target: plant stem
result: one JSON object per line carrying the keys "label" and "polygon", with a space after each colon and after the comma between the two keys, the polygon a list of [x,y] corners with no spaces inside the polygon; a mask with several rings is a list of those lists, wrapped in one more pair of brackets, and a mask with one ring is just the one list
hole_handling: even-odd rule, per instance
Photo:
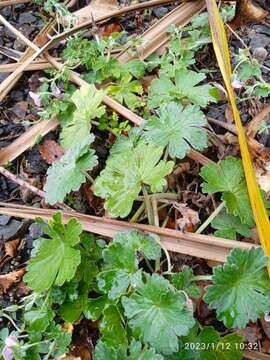
{"label": "plant stem", "polygon": [[87,179],[88,179],[91,184],[94,184],[95,181],[94,180],[90,174],[86,172],[84,174]]}
{"label": "plant stem", "polygon": [[193,276],[192,281],[212,281],[212,275],[195,275],[197,276]]}
{"label": "plant stem", "polygon": [[196,231],[195,233],[197,234],[201,234],[207,227],[212,221],[221,211],[224,208],[225,204],[223,201],[213,212],[206,220]]}
{"label": "plant stem", "polygon": [[145,202],[146,209],[149,222],[150,225],[154,225],[154,219],[152,205],[148,194],[145,185],[143,185],[142,188],[143,193]]}
{"label": "plant stem", "polygon": [[141,215],[145,209],[145,204],[143,201],[140,206],[132,217],[129,222],[131,223],[135,223],[139,221],[138,220]]}
{"label": "plant stem", "polygon": [[9,320],[16,330],[17,330],[20,334],[22,331],[16,324],[12,318],[8,315],[4,313],[0,314],[3,316],[1,317],[4,317]]}

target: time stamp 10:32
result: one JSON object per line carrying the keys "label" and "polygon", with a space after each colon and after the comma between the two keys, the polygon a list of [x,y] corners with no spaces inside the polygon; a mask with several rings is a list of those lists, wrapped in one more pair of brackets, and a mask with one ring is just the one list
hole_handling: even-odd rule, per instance
{"label": "time stamp 10:32", "polygon": [[252,350],[259,351],[259,345],[258,343],[254,343],[246,342],[238,343],[220,342],[216,343],[190,342],[186,342],[188,343],[184,343],[184,349],[187,350],[232,350],[233,348],[241,351]]}

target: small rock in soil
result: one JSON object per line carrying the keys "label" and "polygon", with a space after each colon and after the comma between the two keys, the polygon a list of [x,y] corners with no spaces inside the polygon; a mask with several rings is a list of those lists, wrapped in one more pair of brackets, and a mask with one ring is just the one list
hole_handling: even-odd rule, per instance
{"label": "small rock in soil", "polygon": [[11,218],[10,216],[6,215],[1,215],[0,218],[0,226],[2,226],[7,225]]}
{"label": "small rock in soil", "polygon": [[19,119],[24,119],[28,108],[28,102],[26,101],[19,101],[10,109],[15,116]]}
{"label": "small rock in soil", "polygon": [[26,47],[26,45],[21,39],[17,38],[15,41],[13,46],[14,50],[20,51],[24,51]]}
{"label": "small rock in soil", "polygon": [[160,6],[162,7],[158,7],[153,10],[153,14],[158,18],[160,19],[161,18],[167,14],[168,13],[168,9],[166,7]]}
{"label": "small rock in soil", "polygon": [[263,64],[265,60],[267,57],[268,53],[266,49],[262,47],[258,47],[260,48],[255,48],[253,52],[253,57],[261,64]]}
{"label": "small rock in soil", "polygon": [[26,227],[28,223],[29,222],[24,220],[21,222],[13,219],[6,225],[0,226],[0,239],[1,239],[5,241],[9,240],[14,239],[21,236],[25,230]]}
{"label": "small rock in soil", "polygon": [[39,150],[37,146],[34,146],[28,153],[25,158],[26,158],[26,165],[24,169],[25,172],[33,174],[42,174],[46,173],[48,166],[44,160],[42,160],[40,155]]}
{"label": "small rock in soil", "polygon": [[24,96],[23,91],[15,90],[11,92],[10,97],[12,100],[16,101],[20,101],[24,100]]}
{"label": "small rock in soil", "polygon": [[270,36],[270,27],[265,25],[254,25],[253,28],[257,33],[265,34],[266,35]]}
{"label": "small rock in soil", "polygon": [[0,28],[0,35],[2,38],[5,34],[5,30],[4,26],[1,25]]}
{"label": "small rock in soil", "polygon": [[[12,31],[7,28],[5,28],[5,35],[8,39],[13,40],[15,40],[17,37]],[[11,21],[10,22],[11,26],[12,25],[16,28],[17,28],[16,23],[15,23]],[[8,46],[8,45],[9,44],[5,45]]]}
{"label": "small rock in soil", "polygon": [[2,16],[6,18],[10,17],[12,10],[11,11],[11,6],[7,6],[3,8],[2,8],[0,12]]}
{"label": "small rock in soil", "polygon": [[24,24],[19,27],[19,31],[23,33],[26,37],[30,37],[29,36],[33,31],[34,30],[33,26],[32,26],[28,24]]}
{"label": "small rock in soil", "polygon": [[43,234],[42,226],[40,224],[36,223],[32,223],[29,228],[29,235],[32,239],[36,239],[42,236]]}
{"label": "small rock in soil", "polygon": [[20,14],[19,19],[18,21],[20,25],[25,24],[30,24],[34,23],[37,19],[35,16],[30,13],[25,12]]}
{"label": "small rock in soil", "polygon": [[270,37],[266,35],[258,33],[256,33],[251,39],[251,40],[249,45],[251,49],[260,48],[260,47],[264,48],[269,45],[270,45]]}

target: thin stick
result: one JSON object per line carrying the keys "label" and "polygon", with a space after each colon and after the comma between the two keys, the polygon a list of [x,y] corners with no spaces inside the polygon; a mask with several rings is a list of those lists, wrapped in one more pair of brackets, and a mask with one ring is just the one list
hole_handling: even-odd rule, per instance
{"label": "thin stick", "polygon": [[[34,186],[23,180],[16,175],[12,174],[11,172],[4,168],[5,167],[0,166],[0,173],[12,181],[18,184],[18,185],[27,189],[38,196],[44,199],[45,197],[45,192],[41,190],[40,190]],[[74,210],[68,206],[64,204],[59,204],[58,202],[55,206],[60,209],[61,209],[65,211],[73,212]]]}
{"label": "thin stick", "polygon": [[[158,235],[168,251],[180,253],[221,262],[224,262],[231,249],[236,247],[244,249],[257,248],[259,246],[242,241],[241,242],[233,240],[218,238],[211,235],[203,235],[191,233],[185,233],[170,229],[166,229],[149,225],[141,224],[131,224],[127,222],[100,217],[82,214],[77,212],[70,213],[62,210],[63,220],[64,224],[71,218],[75,218],[81,223],[84,230],[97,234],[111,238],[120,232],[132,229],[136,229],[145,233],[153,233]],[[41,216],[45,220],[50,220],[56,210],[54,209],[43,209],[15,204],[0,203],[0,214],[2,214],[24,218],[34,219]]]}
{"label": "thin stick", "polygon": [[207,117],[207,120],[212,123],[221,127],[222,127],[227,130],[231,132],[236,135],[237,135],[237,131],[235,125],[231,124],[229,124],[225,122],[215,119],[211,117]]}
{"label": "thin stick", "polygon": [[221,211],[224,208],[225,204],[223,201],[213,212],[201,226],[197,229],[195,233],[197,234],[201,234],[207,227],[212,221]]}
{"label": "thin stick", "polygon": [[0,173],[12,181],[25,188],[29,190],[38,196],[42,198],[45,198],[45,192],[41,190],[40,190],[34,186],[31,185],[27,182],[23,180],[16,175],[12,174],[11,172],[4,168],[5,167],[0,166]]}
{"label": "thin stick", "polygon": [[138,220],[141,215],[145,209],[145,204],[143,201],[135,213],[132,217],[129,222],[131,223],[135,223],[139,221]]}
{"label": "thin stick", "polygon": [[14,5],[20,4],[27,3],[31,2],[31,0],[1,0],[0,3],[0,7],[2,7]]}

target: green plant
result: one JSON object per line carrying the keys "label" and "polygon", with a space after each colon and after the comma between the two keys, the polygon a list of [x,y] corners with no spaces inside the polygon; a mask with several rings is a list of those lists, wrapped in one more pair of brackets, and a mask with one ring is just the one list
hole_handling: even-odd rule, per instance
{"label": "green plant", "polygon": [[184,105],[191,103],[197,105],[201,107],[205,107],[210,102],[216,101],[213,91],[214,89],[213,87],[207,84],[203,85],[197,85],[201,82],[206,78],[205,74],[196,72],[182,68],[178,70],[174,73],[173,80],[167,75],[160,75],[160,77],[152,82],[149,91],[149,106],[155,108],[161,104],[166,103],[172,101],[180,102]]}
{"label": "green plant", "polygon": [[270,84],[265,81],[262,76],[261,68],[261,64],[251,55],[249,49],[245,48],[246,49],[239,49],[239,53],[236,57],[236,64],[234,70],[234,76],[236,80],[240,81],[240,85],[245,89],[244,94],[253,97],[265,97],[269,96],[270,92]]}
{"label": "green plant", "polygon": [[[71,339],[71,333],[65,330],[65,322],[74,323],[82,316],[93,321],[98,321],[100,337],[95,350],[94,359],[99,360],[139,359],[144,360],[209,359],[210,357],[217,358],[222,355],[224,359],[242,359],[241,349],[242,337],[233,333],[222,336],[212,327],[202,327],[196,323],[193,314],[195,304],[191,305],[191,298],[200,297],[200,292],[196,286],[196,281],[207,280],[213,283],[206,287],[204,301],[217,311],[218,317],[228,327],[244,327],[249,320],[255,321],[270,309],[270,288],[266,270],[267,260],[261,248],[235,249],[231,251],[224,265],[215,267],[212,275],[202,275],[194,276],[191,269],[184,267],[181,272],[166,274],[152,273],[150,262],[161,258],[160,240],[157,236],[144,234],[134,230],[117,234],[109,244],[89,234],[84,233],[77,220],[71,219],[67,225],[63,225],[60,213],[56,213],[48,223],[40,220],[44,232],[49,238],[44,237],[35,241],[35,245],[25,279],[34,292],[26,296],[22,304],[1,310],[1,315],[9,321],[16,328],[11,334],[6,330],[1,331],[2,347],[5,338],[12,335],[15,339],[11,348],[15,360],[29,360],[59,356],[66,352]],[[19,309],[21,313],[21,320],[16,319],[16,313]],[[202,343],[199,347],[193,348],[191,344]]]}
{"label": "green plant", "polygon": [[104,92],[96,89],[94,85],[88,85],[82,87],[74,92],[71,98],[71,100],[74,104],[76,108],[71,117],[63,126],[61,134],[60,133],[61,143],[65,149],[69,149],[81,143],[84,139],[88,137],[91,129],[91,120],[97,118],[101,117],[105,112],[105,106],[101,104],[102,100],[104,96]]}
{"label": "green plant", "polygon": [[214,194],[215,193],[222,193],[221,198],[224,202],[229,213],[240,218],[242,223],[252,226],[254,224],[253,215],[251,207],[246,183],[241,160],[230,156],[216,164],[208,164],[203,166],[200,173],[201,176],[205,182],[202,185],[202,189],[204,193]]}
{"label": "green plant", "polygon": [[111,216],[126,217],[130,212],[134,201],[144,186],[149,185],[152,192],[161,192],[166,183],[164,177],[171,172],[174,164],[172,161],[168,161],[160,160],[163,152],[163,148],[151,144],[147,144],[141,141],[136,145],[131,147],[122,154],[114,152],[108,159],[105,168],[96,180],[94,186],[94,191],[96,195],[106,199],[105,204],[105,208],[109,210]]}
{"label": "green plant", "polygon": [[168,147],[168,153],[173,158],[183,158],[189,151],[191,147],[192,147],[198,150],[202,150],[207,147],[207,131],[202,127],[207,125],[207,121],[203,113],[196,106],[188,105],[184,109],[182,105],[174,102],[171,102],[161,105],[157,111],[157,115],[150,118],[144,125],[144,137],[148,142],[153,143],[159,146]]}
{"label": "green plant", "polygon": [[143,91],[143,89],[141,83],[137,80],[132,80],[132,76],[128,74],[128,75],[124,76],[121,78],[119,83],[117,84],[112,84],[107,87],[108,94],[110,95],[121,104],[126,104],[132,111],[139,107],[142,107],[144,103],[143,102],[137,95],[142,95]]}
{"label": "green plant", "polygon": [[81,140],[80,145],[75,145],[71,148],[56,162],[47,170],[47,180],[44,188],[45,192],[45,199],[47,203],[52,204],[63,201],[66,195],[72,191],[77,191],[88,176],[87,172],[93,169],[98,164],[97,157],[94,150],[89,148],[89,145],[93,142],[94,136],[91,134]]}
{"label": "green plant", "polygon": [[251,231],[249,226],[245,224],[243,224],[238,216],[235,216],[231,214],[229,214],[225,211],[222,211],[211,223],[211,228],[212,226],[216,230],[214,234],[218,237],[227,238],[229,239],[236,240],[237,236],[237,233],[245,237],[250,237],[251,235]]}

